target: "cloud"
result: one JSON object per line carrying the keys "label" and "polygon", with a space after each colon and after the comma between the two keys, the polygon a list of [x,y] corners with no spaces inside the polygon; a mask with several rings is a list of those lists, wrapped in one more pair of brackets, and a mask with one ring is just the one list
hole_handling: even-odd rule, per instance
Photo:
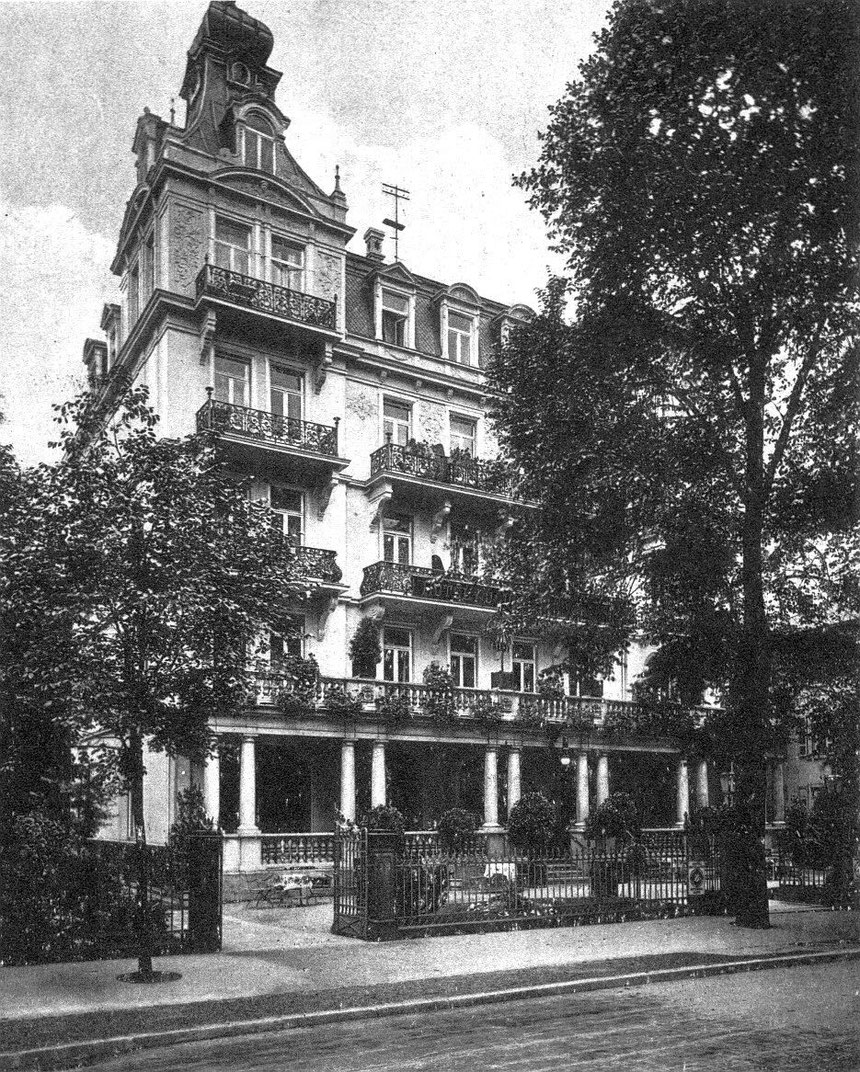
{"label": "cloud", "polygon": [[114,249],[114,240],[88,230],[72,210],[61,204],[12,206],[0,200],[0,338],[0,390],[6,421],[0,428],[0,440],[12,443],[21,463],[32,464],[49,458],[48,440],[53,436],[51,405],[71,397],[83,384],[82,347],[86,336],[99,337],[101,306],[115,294],[115,281],[108,268]]}

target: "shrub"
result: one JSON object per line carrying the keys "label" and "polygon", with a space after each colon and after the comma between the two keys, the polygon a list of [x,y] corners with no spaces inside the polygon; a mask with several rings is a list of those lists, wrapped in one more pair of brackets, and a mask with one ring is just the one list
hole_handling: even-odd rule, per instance
{"label": "shrub", "polygon": [[545,852],[560,845],[560,820],[557,805],[541,793],[528,793],[523,795],[511,812],[508,819],[508,838],[515,847],[522,850],[538,853]]}
{"label": "shrub", "polygon": [[352,716],[360,713],[362,709],[362,702],[359,697],[348,692],[342,686],[330,686],[325,693],[324,702],[330,713],[345,716]]}
{"label": "shrub", "polygon": [[285,714],[299,714],[312,706],[315,700],[319,676],[319,667],[313,655],[305,657],[292,655],[283,659],[277,668],[284,678],[284,684],[277,694],[277,704]]}
{"label": "shrub", "polygon": [[377,700],[377,713],[379,717],[395,723],[407,720],[411,715],[411,708],[406,696],[387,694]]}
{"label": "shrub", "polygon": [[638,840],[641,833],[641,825],[637,809],[632,797],[623,791],[612,794],[592,811],[586,820],[584,834],[590,841],[599,838],[613,838],[625,844]]}
{"label": "shrub", "polygon": [[405,819],[401,812],[396,808],[390,805],[377,805],[363,815],[359,825],[370,830],[389,831],[403,836],[405,828]]}
{"label": "shrub", "polygon": [[479,823],[478,819],[473,813],[461,808],[450,808],[443,813],[438,824],[438,832],[440,847],[446,852],[461,852],[466,850],[474,835]]}
{"label": "shrub", "polygon": [[373,678],[376,672],[376,667],[381,659],[382,653],[379,638],[379,630],[375,621],[370,618],[362,618],[349,644],[349,653],[352,663],[352,672],[354,677]]}
{"label": "shrub", "polygon": [[452,721],[455,715],[454,688],[453,679],[449,671],[434,661],[423,671],[423,682],[429,688],[422,698],[422,712],[427,716],[441,722]]}

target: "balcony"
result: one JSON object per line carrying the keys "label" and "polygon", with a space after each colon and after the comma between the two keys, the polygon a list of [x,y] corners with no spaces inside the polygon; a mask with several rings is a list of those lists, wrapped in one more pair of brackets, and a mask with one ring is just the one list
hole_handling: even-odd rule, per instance
{"label": "balcony", "polygon": [[360,592],[363,603],[385,601],[404,609],[437,606],[456,608],[459,620],[481,620],[493,614],[507,596],[507,589],[486,584],[480,578],[451,572],[443,573],[422,567],[383,561],[364,568]]}
{"label": "balcony", "polygon": [[215,265],[206,263],[198,274],[196,282],[197,303],[207,299],[283,321],[334,335],[337,331],[336,302],[287,288]]}
{"label": "balcony", "polygon": [[387,482],[400,499],[426,503],[429,494],[439,500],[468,502],[473,507],[485,504],[488,510],[496,509],[500,503],[520,502],[526,505],[532,505],[519,498],[519,482],[513,468],[502,460],[473,458],[461,451],[448,456],[424,443],[416,443],[406,446],[388,443],[371,453],[369,493],[373,496],[381,483]]}
{"label": "balcony", "polygon": [[255,450],[261,448],[269,453],[272,461],[280,468],[287,467],[297,478],[330,479],[333,471],[343,469],[349,461],[338,456],[338,417],[332,426],[277,415],[272,413],[216,400],[211,397],[196,413],[196,430],[216,432],[223,443],[232,447],[234,452],[244,456],[243,460],[253,462],[260,457]]}
{"label": "balcony", "polygon": [[294,548],[296,568],[300,576],[318,582],[324,586],[334,586],[341,587],[342,571],[336,562],[336,551],[317,548],[302,545]]}

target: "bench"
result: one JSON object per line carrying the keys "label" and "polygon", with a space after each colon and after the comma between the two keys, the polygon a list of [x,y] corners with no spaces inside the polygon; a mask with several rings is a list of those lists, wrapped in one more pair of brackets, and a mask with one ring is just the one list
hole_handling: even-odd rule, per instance
{"label": "bench", "polygon": [[281,871],[252,893],[248,903],[254,908],[300,905],[309,905],[312,900],[330,894],[333,884],[333,875],[331,870],[307,868],[298,871]]}

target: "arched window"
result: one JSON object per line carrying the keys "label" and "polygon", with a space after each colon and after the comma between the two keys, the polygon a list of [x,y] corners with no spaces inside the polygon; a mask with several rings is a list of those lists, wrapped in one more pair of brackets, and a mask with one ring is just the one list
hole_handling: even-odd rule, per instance
{"label": "arched window", "polygon": [[267,120],[257,114],[251,114],[245,120],[242,129],[242,159],[245,166],[271,173],[275,172],[274,139],[271,126]]}

